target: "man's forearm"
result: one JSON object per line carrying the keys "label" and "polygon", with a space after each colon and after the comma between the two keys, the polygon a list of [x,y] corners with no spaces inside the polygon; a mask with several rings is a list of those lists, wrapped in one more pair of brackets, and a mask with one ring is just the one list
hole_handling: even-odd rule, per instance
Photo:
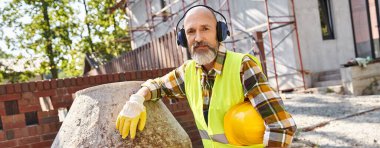
{"label": "man's forearm", "polygon": [[145,101],[147,101],[151,99],[151,93],[149,89],[146,87],[144,86],[140,88],[136,94],[143,96],[145,99]]}

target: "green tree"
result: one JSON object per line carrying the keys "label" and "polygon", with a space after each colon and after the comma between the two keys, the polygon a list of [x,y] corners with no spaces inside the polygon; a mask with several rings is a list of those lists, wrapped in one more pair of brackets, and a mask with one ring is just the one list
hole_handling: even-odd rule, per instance
{"label": "green tree", "polygon": [[4,7],[1,11],[2,22],[0,24],[1,28],[5,26],[18,30],[16,39],[12,41],[10,39],[6,40],[9,48],[13,50],[25,51],[32,50],[33,53],[47,59],[48,60],[42,62],[40,67],[36,72],[43,74],[49,75],[53,78],[58,78],[58,69],[60,69],[59,65],[68,59],[64,57],[72,48],[72,38],[75,34],[74,28],[79,27],[74,21],[70,21],[74,13],[73,9],[69,5],[69,0],[62,0],[58,1],[52,0],[14,0]]}
{"label": "green tree", "polygon": [[[81,76],[85,57],[85,53],[93,56],[101,64],[105,63],[127,51],[130,50],[129,37],[128,37],[126,23],[127,19],[124,11],[118,10],[113,13],[108,13],[108,9],[115,4],[114,0],[37,0],[13,0],[0,8],[0,28],[11,28],[17,37],[12,38],[4,34],[4,30],[0,30],[0,38],[6,42],[8,50],[12,53],[11,55],[18,60],[23,59],[25,54],[32,55],[31,60],[36,59],[42,60],[37,69],[21,71],[15,77],[20,76],[24,71],[26,75],[21,80],[27,80],[28,76],[33,77],[33,72],[37,75],[44,75],[48,78],[61,78],[77,76]],[[0,68],[0,73],[3,77],[17,72],[8,69],[6,72]],[[84,13],[85,17],[83,20],[79,17]],[[25,64],[26,67],[34,64]],[[13,81],[22,81],[18,78]],[[0,58],[12,58],[8,56]],[[18,52],[18,55],[13,54]]]}
{"label": "green tree", "polygon": [[[82,0],[86,13],[85,24],[88,36],[83,36],[81,42],[81,47],[83,47],[85,51],[93,54],[94,56],[99,58],[102,63],[106,62],[114,58],[131,49],[129,42],[129,37],[127,33],[126,19],[126,15],[124,11],[118,10],[113,13],[109,13],[109,9],[117,3],[113,0]],[[125,26],[122,25],[123,21]]]}

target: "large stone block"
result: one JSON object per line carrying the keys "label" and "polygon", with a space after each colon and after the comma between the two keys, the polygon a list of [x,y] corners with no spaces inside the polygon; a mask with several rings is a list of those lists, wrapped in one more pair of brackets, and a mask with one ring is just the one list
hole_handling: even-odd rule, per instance
{"label": "large stone block", "polygon": [[341,68],[342,83],[345,91],[345,93],[357,96],[362,95],[373,95],[380,94],[380,63],[378,62],[376,63],[372,63],[367,65],[367,67],[354,66]]}
{"label": "large stone block", "polygon": [[147,121],[145,129],[141,132],[137,132],[136,138],[134,140],[128,139],[122,139],[119,133],[115,128],[116,117],[131,94],[139,89],[142,82],[132,81],[127,81],[102,85],[89,88],[77,92],[74,102],[57,135],[51,147],[145,147],[191,147],[191,143],[190,138],[163,103],[160,101],[155,102],[149,101],[144,103],[147,109]]}

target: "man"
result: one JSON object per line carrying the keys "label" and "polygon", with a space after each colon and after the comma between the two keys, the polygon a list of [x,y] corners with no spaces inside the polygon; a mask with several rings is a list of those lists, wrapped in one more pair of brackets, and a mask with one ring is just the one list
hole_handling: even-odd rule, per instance
{"label": "man", "polygon": [[[220,14],[207,6],[199,5],[189,9],[184,15],[184,20],[185,46],[190,53],[193,60],[186,61],[184,64],[162,77],[146,81],[136,94],[131,95],[130,99],[122,109],[117,120],[116,126],[124,139],[130,132],[132,140],[135,136],[137,126],[141,131],[144,126],[146,117],[145,108],[142,103],[147,100],[158,99],[167,96],[171,98],[187,98],[194,115],[203,143],[205,147],[234,147],[227,142],[219,139],[224,139],[223,118],[219,114],[225,115],[228,109],[235,105],[244,101],[250,101],[252,105],[261,116],[265,123],[265,131],[262,145],[269,147],[287,147],[292,141],[293,136],[296,130],[296,125],[290,114],[285,111],[281,98],[271,89],[257,61],[249,56],[228,51],[220,42],[218,30],[220,29],[214,12]],[[139,118],[143,120],[138,124]],[[222,134],[218,135],[216,131]]]}

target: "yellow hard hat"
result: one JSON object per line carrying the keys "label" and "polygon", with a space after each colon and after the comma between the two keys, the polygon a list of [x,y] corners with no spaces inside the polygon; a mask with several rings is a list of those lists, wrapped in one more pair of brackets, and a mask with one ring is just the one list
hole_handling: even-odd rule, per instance
{"label": "yellow hard hat", "polygon": [[262,144],[263,142],[264,131],[265,131],[264,121],[261,116],[254,108],[250,102],[243,102],[232,107],[226,114],[224,118],[224,126],[225,134],[229,143],[231,144],[240,146],[247,145]]}

